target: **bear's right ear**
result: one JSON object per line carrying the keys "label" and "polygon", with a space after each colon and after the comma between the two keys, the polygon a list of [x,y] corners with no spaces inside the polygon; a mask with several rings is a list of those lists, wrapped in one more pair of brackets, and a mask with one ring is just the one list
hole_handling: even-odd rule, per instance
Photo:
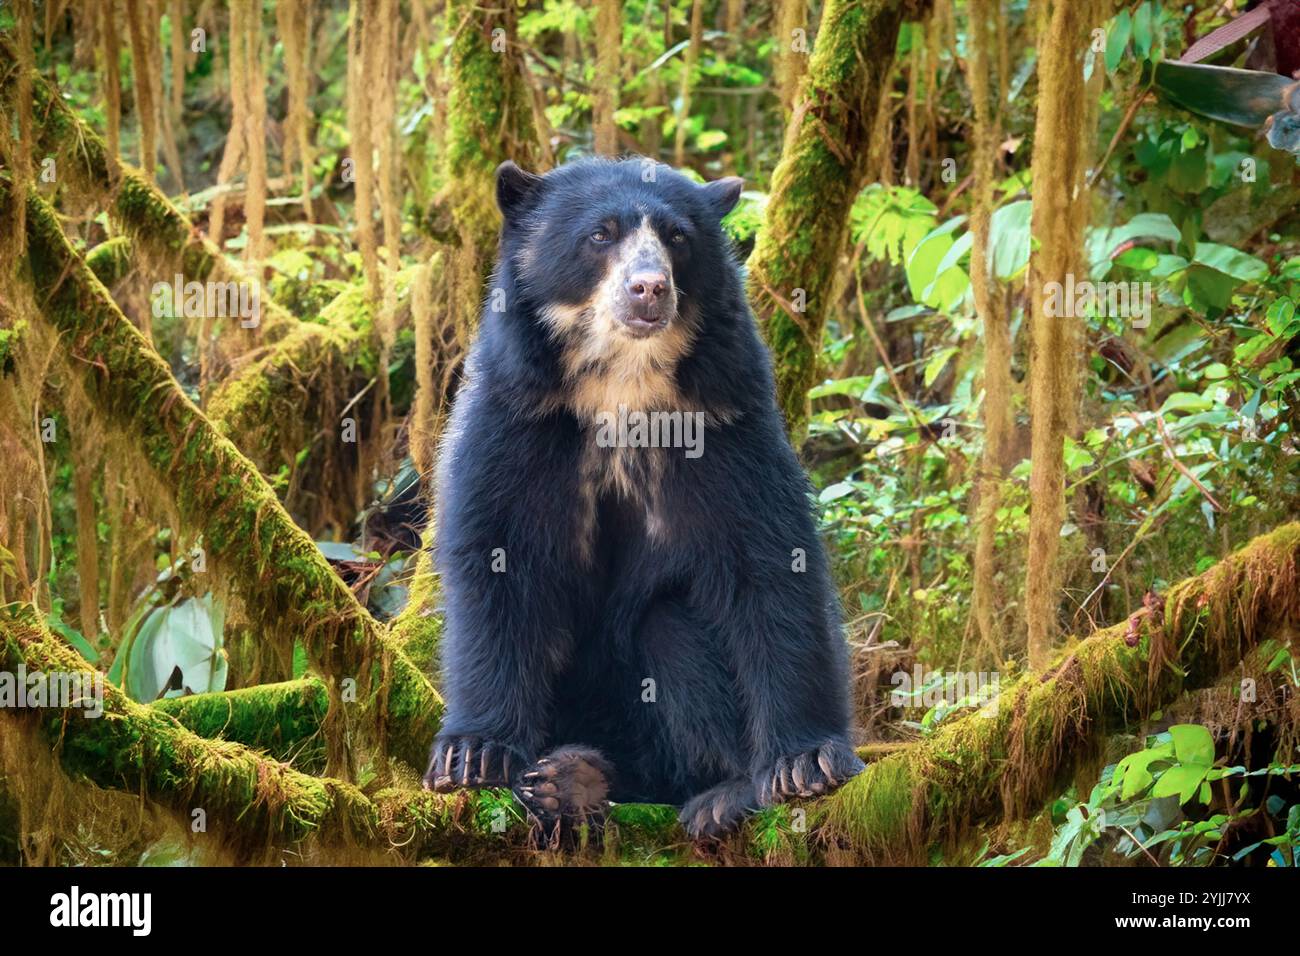
{"label": "bear's right ear", "polygon": [[498,205],[507,222],[515,221],[526,209],[542,181],[541,176],[524,171],[512,161],[508,160],[499,165],[496,171],[496,192]]}

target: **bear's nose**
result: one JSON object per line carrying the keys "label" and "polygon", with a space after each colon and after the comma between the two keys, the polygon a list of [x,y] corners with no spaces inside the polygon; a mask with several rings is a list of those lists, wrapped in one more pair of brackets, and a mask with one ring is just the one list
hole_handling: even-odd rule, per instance
{"label": "bear's nose", "polygon": [[625,285],[626,292],[634,302],[649,305],[662,298],[667,290],[667,277],[661,272],[647,272],[636,272],[629,277]]}

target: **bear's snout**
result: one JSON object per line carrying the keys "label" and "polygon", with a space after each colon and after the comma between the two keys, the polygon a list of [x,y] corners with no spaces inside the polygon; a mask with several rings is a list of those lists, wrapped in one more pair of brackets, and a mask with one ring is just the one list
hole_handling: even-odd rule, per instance
{"label": "bear's snout", "polygon": [[670,280],[664,272],[659,270],[637,270],[628,275],[624,283],[624,291],[626,306],[620,317],[627,328],[638,336],[654,334],[666,327],[673,307],[673,298]]}

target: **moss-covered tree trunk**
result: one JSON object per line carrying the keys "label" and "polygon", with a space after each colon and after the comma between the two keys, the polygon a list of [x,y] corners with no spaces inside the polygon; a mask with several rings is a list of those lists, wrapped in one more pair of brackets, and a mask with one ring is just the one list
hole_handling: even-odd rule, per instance
{"label": "moss-covered tree trunk", "polygon": [[[440,260],[420,282],[427,282],[416,315],[416,352],[428,362],[436,359],[438,368],[422,367],[410,428],[412,455],[423,476],[429,476],[452,377],[475,335],[486,280],[494,260],[500,220],[495,201],[495,170],[500,163],[510,158],[526,169],[537,169],[544,152],[537,141],[532,103],[515,36],[515,6],[484,5],[470,0],[449,0],[445,15],[448,35],[452,38],[447,67],[446,141],[443,156],[443,184],[436,201],[445,221],[444,246],[431,254]],[[449,348],[444,328],[449,324],[454,331],[455,348]]]}
{"label": "moss-covered tree trunk", "polygon": [[852,203],[866,181],[869,141],[881,93],[890,76],[900,24],[929,4],[924,0],[827,0],[809,68],[788,127],[782,154],[773,176],[767,212],[749,263],[749,296],[775,359],[778,400],[794,442],[801,443],[809,413],[807,391],[816,381],[820,343]]}
{"label": "moss-covered tree trunk", "polygon": [[443,192],[451,215],[455,248],[447,263],[449,313],[467,347],[476,329],[484,282],[494,258],[500,218],[495,202],[494,173],[500,163],[510,158],[524,168],[535,169],[539,154],[529,98],[517,51],[514,5],[486,5],[473,0],[452,0],[446,5],[447,33],[452,36],[447,110],[448,128],[445,152]]}

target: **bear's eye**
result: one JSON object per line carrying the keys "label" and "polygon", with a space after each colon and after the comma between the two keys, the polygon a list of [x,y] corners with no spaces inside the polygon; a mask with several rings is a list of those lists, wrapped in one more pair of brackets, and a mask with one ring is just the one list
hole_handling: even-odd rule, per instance
{"label": "bear's eye", "polygon": [[685,233],[679,228],[675,228],[670,235],[670,241],[674,244],[679,245],[685,243],[686,239]]}
{"label": "bear's eye", "polygon": [[609,231],[603,228],[601,228],[592,232],[589,239],[594,243],[599,244],[603,244],[610,241],[610,236]]}

